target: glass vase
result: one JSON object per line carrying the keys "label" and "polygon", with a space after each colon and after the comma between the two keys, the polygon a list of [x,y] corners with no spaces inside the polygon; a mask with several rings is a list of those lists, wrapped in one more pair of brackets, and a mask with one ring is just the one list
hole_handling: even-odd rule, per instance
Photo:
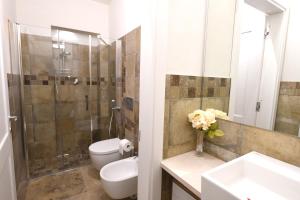
{"label": "glass vase", "polygon": [[196,152],[197,154],[201,154],[203,152],[203,148],[204,132],[202,131],[197,131],[197,135],[196,146]]}

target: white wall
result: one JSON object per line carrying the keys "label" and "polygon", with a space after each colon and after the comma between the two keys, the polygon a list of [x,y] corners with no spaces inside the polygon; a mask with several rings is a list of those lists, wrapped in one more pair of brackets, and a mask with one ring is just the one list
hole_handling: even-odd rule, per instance
{"label": "white wall", "polygon": [[288,29],[288,33],[286,47],[285,60],[282,78],[282,81],[295,81],[299,82],[300,80],[300,57],[298,52],[300,52],[300,28],[299,24],[300,14],[300,1],[298,0],[291,0],[290,3],[291,3],[290,8],[290,16]]}
{"label": "white wall", "polygon": [[16,17],[16,13],[15,8],[16,3],[15,0],[1,0],[0,2],[2,5],[2,7],[0,11],[1,19],[0,23],[3,28],[2,38],[1,37],[3,43],[2,46],[4,51],[3,52],[3,62],[5,71],[5,75],[8,72],[10,72],[10,61],[9,42],[8,22],[8,20],[15,21]]}
{"label": "white wall", "polygon": [[205,56],[205,66],[204,75],[211,77],[229,77],[231,72],[231,65],[233,37],[234,31],[235,10],[236,0],[218,1],[220,0],[208,0],[208,15],[206,33]]}
{"label": "white wall", "polygon": [[109,18],[110,18],[109,22],[110,26],[110,37],[112,41],[118,39],[124,35],[137,27],[141,25],[142,17],[142,15],[141,0],[112,0],[110,4],[110,11]]}
{"label": "white wall", "polygon": [[105,3],[98,2],[91,0],[17,0],[17,21],[22,24],[32,25],[35,26],[50,27],[51,25],[58,26],[92,32],[101,33],[105,39],[109,39],[109,5]]}
{"label": "white wall", "polygon": [[0,24],[1,28],[0,41],[0,93],[1,94],[0,101],[0,142],[4,134],[8,134],[8,117],[9,113],[8,104],[7,78],[6,73],[10,72],[10,62],[9,41],[8,24],[8,20],[12,20],[12,22],[15,18],[15,1],[13,0],[1,0],[0,3]]}
{"label": "white wall", "polygon": [[166,55],[168,50],[166,42],[168,35],[168,20],[167,16],[168,10],[168,0],[142,0],[143,4],[142,8],[143,12],[142,20],[141,47],[140,92],[140,124],[141,136],[139,146],[139,170],[138,199],[145,200],[159,200],[161,196],[161,170],[160,163],[162,159],[163,143],[164,108],[165,78],[167,63],[167,57]]}
{"label": "white wall", "polygon": [[167,40],[168,46],[167,57],[168,55],[167,74],[173,74],[198,76],[202,75],[204,33],[205,19],[205,0],[168,0],[168,36]]}

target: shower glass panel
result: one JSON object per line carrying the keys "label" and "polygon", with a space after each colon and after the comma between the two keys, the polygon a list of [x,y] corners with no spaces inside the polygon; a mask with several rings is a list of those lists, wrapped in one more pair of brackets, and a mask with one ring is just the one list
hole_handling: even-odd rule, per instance
{"label": "shower glass panel", "polygon": [[53,57],[55,72],[55,112],[57,144],[58,159],[61,159],[61,168],[72,167],[77,166],[83,162],[88,160],[88,147],[92,141],[92,120],[91,115],[93,111],[92,104],[93,101],[97,102],[97,90],[92,91],[93,82],[91,78],[92,73],[91,68],[91,35],[52,27]]}
{"label": "shower glass panel", "polygon": [[25,137],[25,143],[28,150],[28,167],[30,177],[35,177],[58,170],[60,165],[60,160],[56,157],[58,156],[56,139],[55,100],[54,92],[55,84],[55,73],[52,54],[52,47],[51,30],[52,29],[20,25],[21,45],[22,74],[24,81],[24,86],[23,90],[24,98],[23,108]]}
{"label": "shower glass panel", "polygon": [[[21,37],[22,76],[24,76],[24,122],[26,130],[25,141],[28,151],[29,173],[31,178],[78,166],[89,162],[89,157],[88,146],[93,142],[109,138],[108,131],[111,113],[111,100],[115,98],[115,66],[109,62],[109,55],[111,47],[98,39],[96,34],[56,27],[46,28],[35,27],[26,25],[20,25]],[[115,137],[115,124],[112,125],[111,137]]]}

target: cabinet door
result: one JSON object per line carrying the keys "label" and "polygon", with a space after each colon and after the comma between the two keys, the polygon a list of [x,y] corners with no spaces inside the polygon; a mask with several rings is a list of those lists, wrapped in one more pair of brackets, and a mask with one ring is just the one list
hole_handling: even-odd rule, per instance
{"label": "cabinet door", "polygon": [[182,189],[175,183],[173,181],[172,192],[172,200],[195,200],[192,196]]}

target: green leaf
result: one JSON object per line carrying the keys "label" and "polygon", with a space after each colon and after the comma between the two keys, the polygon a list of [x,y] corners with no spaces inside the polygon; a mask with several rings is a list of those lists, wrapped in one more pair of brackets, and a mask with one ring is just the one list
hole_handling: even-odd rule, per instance
{"label": "green leaf", "polygon": [[210,129],[214,131],[218,129],[219,127],[218,123],[216,122],[212,124],[211,123]]}
{"label": "green leaf", "polygon": [[221,130],[219,129],[215,131],[214,134],[215,136],[219,137],[224,136],[224,132]]}
{"label": "green leaf", "polygon": [[214,139],[214,134],[215,136],[214,131],[210,130],[208,133],[208,137],[212,139],[213,137]]}

